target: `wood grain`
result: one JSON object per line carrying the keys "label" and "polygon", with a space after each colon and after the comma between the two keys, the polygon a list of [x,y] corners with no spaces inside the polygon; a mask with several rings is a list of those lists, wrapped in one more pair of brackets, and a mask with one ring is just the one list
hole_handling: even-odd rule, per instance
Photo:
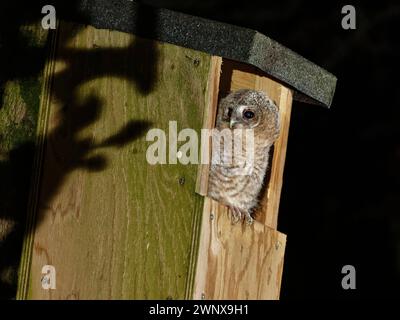
{"label": "wood grain", "polygon": [[280,294],[280,285],[283,268],[283,260],[287,236],[256,221],[252,226],[238,224],[232,225],[227,208],[206,197],[204,207],[199,254],[193,299],[278,299]]}
{"label": "wood grain", "polygon": [[[19,299],[180,299],[193,295],[190,281],[193,277],[203,202],[203,198],[195,193],[197,165],[149,165],[146,160],[146,149],[152,142],[146,142],[142,123],[151,123],[150,127],[163,129],[168,133],[169,120],[178,121],[178,130],[191,127],[200,133],[205,104],[211,57],[206,54],[166,44],[156,43],[118,32],[62,23],[55,59],[54,86],[48,96],[49,119],[47,129],[41,133],[45,136],[44,163],[36,212],[36,224],[30,231],[33,244],[26,243],[19,292]],[[41,284],[41,268],[47,264],[53,265],[57,272],[57,290],[43,290]],[[119,133],[127,125],[133,123],[133,140],[118,142]],[[154,75],[154,84],[148,89],[139,82],[149,75],[145,67],[149,63]]]}
{"label": "wood grain", "polygon": [[[219,87],[221,70],[222,64],[222,57],[213,56],[211,59],[211,64],[207,92],[207,99],[206,106],[203,117],[203,129],[211,129],[215,127],[216,115],[218,104]],[[211,140],[210,138],[207,144],[202,141],[201,148],[201,154],[208,155],[208,164],[202,162],[199,166],[196,184],[196,192],[203,196],[207,196],[208,186],[208,181],[210,166],[211,144]]]}
{"label": "wood grain", "polygon": [[227,208],[210,199],[206,198],[203,210],[203,216],[193,298],[198,299],[279,299],[286,240],[286,236],[276,230],[286,151],[292,99],[292,92],[277,82],[267,77],[255,68],[247,66],[228,60],[223,60],[220,88],[220,95],[243,88],[259,90],[266,92],[268,96],[275,101],[279,109],[281,120],[281,130],[279,139],[275,142],[268,180],[261,196],[261,204],[256,213],[256,220],[252,227],[240,224],[232,225]]}
{"label": "wood grain", "polygon": [[34,231],[36,224],[37,209],[40,189],[40,179],[42,174],[44,153],[50,108],[50,99],[52,86],[53,76],[55,69],[55,55],[57,43],[58,31],[59,23],[57,23],[57,27],[55,31],[49,35],[48,46],[49,47],[43,74],[43,82],[41,94],[39,111],[37,123],[37,129],[35,145],[35,156],[33,165],[27,215],[25,236],[23,242],[19,272],[16,299],[22,299],[28,295],[30,266],[32,257],[32,250],[34,235]]}

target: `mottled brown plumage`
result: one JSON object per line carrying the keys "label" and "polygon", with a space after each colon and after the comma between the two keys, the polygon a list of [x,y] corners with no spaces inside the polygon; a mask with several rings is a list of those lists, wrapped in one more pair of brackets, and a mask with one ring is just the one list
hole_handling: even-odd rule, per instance
{"label": "mottled brown plumage", "polygon": [[[279,116],[277,107],[274,103],[265,93],[258,91],[243,89],[231,93],[219,103],[216,125],[217,131],[213,132],[213,149],[212,153],[213,159],[210,171],[208,196],[228,206],[236,223],[245,215],[249,224],[253,221],[251,214],[258,204],[258,197],[261,190],[268,165],[270,148],[279,135]],[[254,140],[253,146],[245,143],[249,141],[243,133],[242,153],[235,153],[230,146],[235,146],[234,137],[244,132],[236,129],[252,129]],[[229,133],[226,139],[217,139],[221,132]],[[253,161],[247,156],[245,152],[253,152]],[[228,139],[232,143],[224,144]]]}

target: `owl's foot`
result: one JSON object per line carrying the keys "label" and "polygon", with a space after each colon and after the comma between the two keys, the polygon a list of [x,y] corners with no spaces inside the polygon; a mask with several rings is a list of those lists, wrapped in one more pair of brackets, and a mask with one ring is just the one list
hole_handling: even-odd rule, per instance
{"label": "owl's foot", "polygon": [[246,224],[248,225],[252,225],[254,221],[253,217],[251,215],[250,211],[246,210],[245,212],[246,220]]}
{"label": "owl's foot", "polygon": [[240,209],[236,207],[232,206],[229,206],[229,207],[231,214],[231,220],[232,224],[235,224],[239,222],[242,218],[242,213]]}
{"label": "owl's foot", "polygon": [[231,212],[231,218],[232,224],[235,224],[242,220],[244,217],[246,220],[246,224],[248,225],[252,225],[254,220],[248,210],[244,210],[233,206],[229,206],[229,208]]}

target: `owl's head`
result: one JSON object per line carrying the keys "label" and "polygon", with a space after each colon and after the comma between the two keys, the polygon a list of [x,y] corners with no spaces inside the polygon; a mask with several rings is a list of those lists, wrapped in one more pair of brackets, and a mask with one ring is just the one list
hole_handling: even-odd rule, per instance
{"label": "owl's head", "polygon": [[264,134],[271,136],[277,136],[279,132],[279,115],[277,106],[275,104],[264,92],[246,89],[242,89],[231,93],[223,99],[221,100],[219,114],[219,121],[225,123],[224,127],[229,127],[232,129],[254,129],[257,133]]}

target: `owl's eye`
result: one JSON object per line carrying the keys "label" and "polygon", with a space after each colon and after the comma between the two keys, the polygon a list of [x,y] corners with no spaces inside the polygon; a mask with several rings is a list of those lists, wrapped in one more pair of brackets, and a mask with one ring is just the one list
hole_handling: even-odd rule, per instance
{"label": "owl's eye", "polygon": [[250,119],[254,118],[255,115],[253,111],[247,110],[246,109],[243,113],[243,115],[246,119]]}

